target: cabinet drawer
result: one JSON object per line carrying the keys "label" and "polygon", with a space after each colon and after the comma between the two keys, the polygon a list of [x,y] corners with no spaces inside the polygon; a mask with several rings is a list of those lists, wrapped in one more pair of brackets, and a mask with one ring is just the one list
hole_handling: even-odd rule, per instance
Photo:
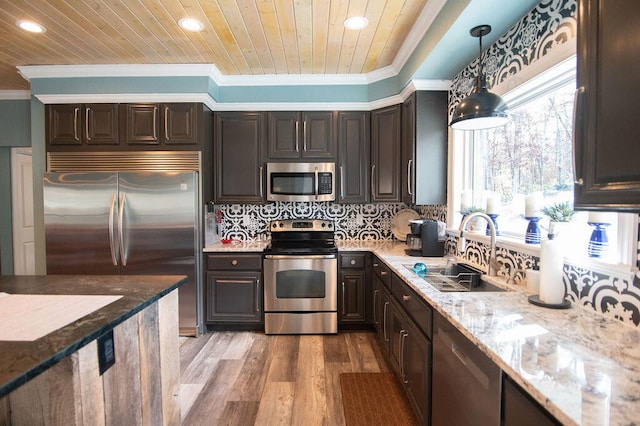
{"label": "cabinet drawer", "polygon": [[262,254],[235,254],[233,255],[207,255],[207,269],[212,270],[262,270]]}
{"label": "cabinet drawer", "polygon": [[388,287],[386,288],[391,288],[391,272],[390,268],[376,257],[375,256],[372,263],[372,267],[374,275],[380,278],[380,280]]}
{"label": "cabinet drawer", "polygon": [[394,273],[392,276],[392,293],[399,303],[410,317],[412,318],[430,340],[432,337],[432,310],[427,304],[422,301],[420,296],[404,282],[405,281]]}
{"label": "cabinet drawer", "polygon": [[348,253],[346,254],[340,254],[340,268],[347,269],[364,269],[365,265],[366,253]]}

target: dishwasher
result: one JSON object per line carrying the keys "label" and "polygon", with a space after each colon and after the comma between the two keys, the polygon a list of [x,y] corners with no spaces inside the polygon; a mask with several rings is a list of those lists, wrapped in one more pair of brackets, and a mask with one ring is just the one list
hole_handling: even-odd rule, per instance
{"label": "dishwasher", "polygon": [[440,314],[434,314],[432,392],[432,426],[500,425],[501,383],[501,370],[479,349],[445,319]]}

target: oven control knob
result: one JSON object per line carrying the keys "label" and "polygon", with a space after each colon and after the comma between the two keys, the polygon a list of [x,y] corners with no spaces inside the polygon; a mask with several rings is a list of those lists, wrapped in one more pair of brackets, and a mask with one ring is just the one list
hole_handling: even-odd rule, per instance
{"label": "oven control knob", "polygon": [[272,228],[276,228],[277,226],[276,222],[275,224],[274,222],[272,225]]}
{"label": "oven control knob", "polygon": [[324,228],[328,225],[324,222],[323,221],[321,225],[322,227],[323,228]]}
{"label": "oven control knob", "polygon": [[283,222],[279,223],[279,227],[281,228],[285,225],[282,223]]}

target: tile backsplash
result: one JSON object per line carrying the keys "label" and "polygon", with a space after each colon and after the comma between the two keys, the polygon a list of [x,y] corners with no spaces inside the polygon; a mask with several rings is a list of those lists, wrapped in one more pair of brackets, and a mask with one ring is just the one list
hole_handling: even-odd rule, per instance
{"label": "tile backsplash", "polygon": [[[222,237],[243,240],[249,240],[258,238],[267,232],[268,223],[273,220],[282,219],[313,218],[334,220],[336,229],[336,238],[342,240],[382,240],[393,239],[391,228],[391,220],[399,211],[410,207],[401,203],[369,204],[340,204],[329,202],[275,202],[262,205],[241,204],[221,205],[215,206],[222,211]],[[440,220],[446,223],[446,205],[440,206],[414,206],[413,208],[421,217]]]}

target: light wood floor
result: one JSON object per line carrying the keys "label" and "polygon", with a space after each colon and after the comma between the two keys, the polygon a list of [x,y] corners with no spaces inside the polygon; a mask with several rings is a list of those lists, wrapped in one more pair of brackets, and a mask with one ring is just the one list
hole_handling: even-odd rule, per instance
{"label": "light wood floor", "polygon": [[267,336],[262,333],[250,332],[214,332],[195,338],[181,338],[181,408],[183,425],[345,425],[339,380],[339,374],[343,372],[371,372],[390,371],[388,366],[380,351],[373,332],[356,332],[322,336]]}

